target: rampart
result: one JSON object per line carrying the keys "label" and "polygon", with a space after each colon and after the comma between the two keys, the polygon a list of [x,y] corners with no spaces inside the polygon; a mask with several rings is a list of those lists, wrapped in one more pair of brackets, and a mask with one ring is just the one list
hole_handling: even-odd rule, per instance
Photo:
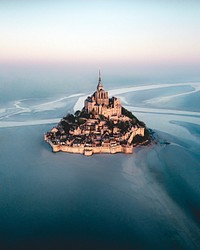
{"label": "rampart", "polygon": [[120,153],[130,154],[133,153],[133,146],[131,145],[119,145],[111,146],[113,145],[107,146],[100,146],[90,147],[82,145],[78,146],[69,146],[57,144],[53,144],[51,140],[49,139],[47,140],[46,140],[50,145],[52,147],[52,151],[54,152],[58,152],[60,151],[69,153],[82,154],[88,156],[90,156],[94,154],[107,153],[111,154]]}

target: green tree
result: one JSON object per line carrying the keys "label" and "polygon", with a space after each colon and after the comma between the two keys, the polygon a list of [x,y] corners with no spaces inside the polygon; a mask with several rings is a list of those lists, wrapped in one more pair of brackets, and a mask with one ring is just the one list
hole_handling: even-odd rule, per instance
{"label": "green tree", "polygon": [[108,120],[106,123],[107,127],[108,125],[108,129],[110,129],[113,133],[114,123],[112,120]]}
{"label": "green tree", "polygon": [[91,116],[83,109],[81,112],[79,117],[83,118],[87,118],[87,119]]}
{"label": "green tree", "polygon": [[68,114],[67,117],[67,121],[70,123],[74,123],[75,122],[75,118],[73,114]]}
{"label": "green tree", "polygon": [[74,114],[76,118],[80,116],[81,112],[80,110],[77,110]]}

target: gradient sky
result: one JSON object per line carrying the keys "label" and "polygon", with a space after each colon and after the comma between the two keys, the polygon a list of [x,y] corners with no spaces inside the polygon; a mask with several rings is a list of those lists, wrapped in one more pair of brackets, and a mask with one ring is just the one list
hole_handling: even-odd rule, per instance
{"label": "gradient sky", "polygon": [[53,62],[107,62],[129,62],[142,64],[155,63],[167,63],[187,64],[197,66],[200,64],[200,1],[185,0],[152,1],[154,0],[142,1],[116,1],[97,1],[78,1],[74,0],[68,1],[56,1],[19,0],[15,1],[7,0],[0,0],[0,62]]}

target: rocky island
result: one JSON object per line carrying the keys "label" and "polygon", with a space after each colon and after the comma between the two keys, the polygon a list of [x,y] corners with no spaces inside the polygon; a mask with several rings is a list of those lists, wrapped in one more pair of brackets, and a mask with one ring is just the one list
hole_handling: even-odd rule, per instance
{"label": "rocky island", "polygon": [[92,95],[86,98],[83,109],[77,111],[73,114],[69,114],[62,118],[56,127],[53,127],[50,132],[48,132],[44,135],[44,139],[51,145],[53,152],[63,151],[64,152],[83,154],[89,156],[95,153],[110,153],[112,154],[121,152],[126,154],[133,153],[133,150],[137,145],[146,144],[150,141],[149,131],[144,123],[140,121],[129,111],[122,106],[119,98],[113,97],[109,98],[107,90],[105,91],[102,84],[100,72],[99,73],[99,77],[97,89]]}

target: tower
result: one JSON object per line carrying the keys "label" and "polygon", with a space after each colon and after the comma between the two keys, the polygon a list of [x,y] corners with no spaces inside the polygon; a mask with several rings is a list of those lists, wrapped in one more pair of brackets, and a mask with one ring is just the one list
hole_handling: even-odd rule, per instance
{"label": "tower", "polygon": [[101,74],[99,69],[99,77],[98,81],[97,90],[94,94],[95,99],[96,103],[96,104],[101,105],[106,105],[106,107],[109,103],[108,92],[105,91],[103,87],[101,79]]}
{"label": "tower", "polygon": [[97,88],[97,91],[103,90],[103,86],[101,80],[101,74],[99,69],[99,76]]}

